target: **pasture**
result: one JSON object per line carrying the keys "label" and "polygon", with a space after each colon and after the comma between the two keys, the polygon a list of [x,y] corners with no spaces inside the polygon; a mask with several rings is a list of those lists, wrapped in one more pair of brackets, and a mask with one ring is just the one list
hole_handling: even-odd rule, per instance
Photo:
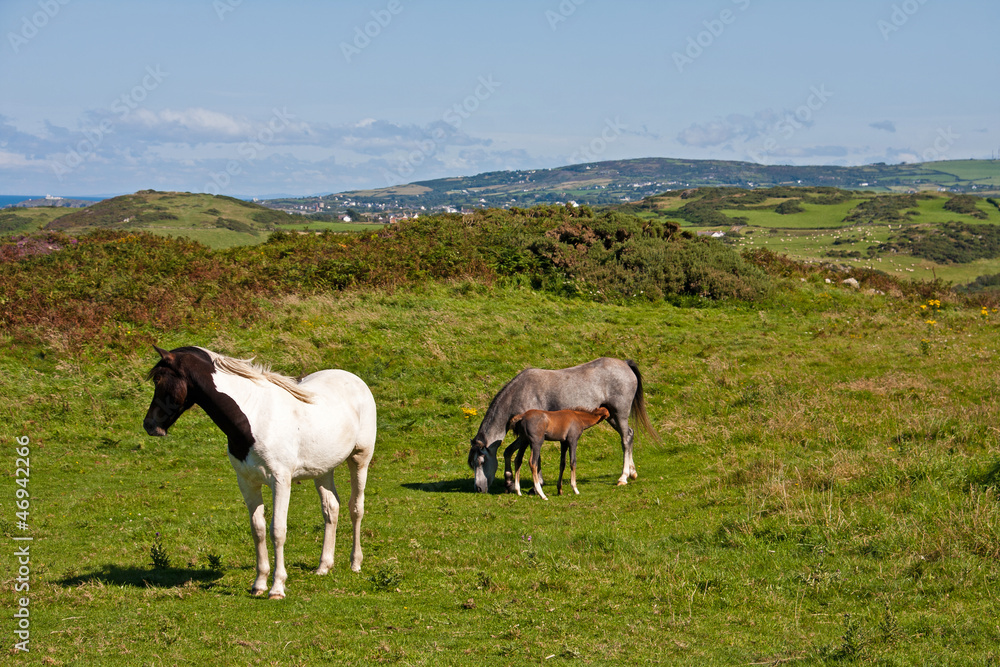
{"label": "pasture", "polygon": [[[862,294],[842,285],[793,281],[770,302],[678,308],[662,303],[600,304],[527,290],[457,281],[402,289],[276,299],[248,326],[193,325],[162,340],[141,329],[127,345],[89,345],[80,351],[56,333],[40,344],[16,344],[9,333],[0,347],[0,432],[5,446],[2,576],[8,612],[0,625],[8,650],[17,641],[11,612],[19,595],[30,596],[30,652],[15,655],[16,664],[489,664],[916,664],[984,664],[999,658],[1000,529],[997,374],[999,312]],[[149,342],[168,348],[195,344],[238,357],[255,356],[291,376],[333,366],[355,372],[372,388],[378,408],[378,437],[368,482],[361,573],[349,571],[350,520],[342,510],[333,570],[325,578],[312,575],[323,536],[323,517],[311,482],[292,487],[286,547],[287,598],[276,602],[249,596],[255,563],[247,516],[221,433],[199,409],[184,414],[166,438],[150,438],[141,426],[153,390],[143,377],[158,359]],[[559,444],[546,443],[541,459],[550,500],[505,494],[499,477],[489,494],[473,494],[467,449],[491,396],[525,366],[564,368],[602,355],[635,359],[642,370],[651,418],[664,440],[656,447],[640,434],[634,453],[639,478],[616,488],[622,462],[618,435],[604,422],[582,434],[578,452],[578,495],[554,495]],[[15,495],[15,438],[30,438],[30,593],[15,593]],[[342,502],[348,494],[347,472],[335,474]]]}

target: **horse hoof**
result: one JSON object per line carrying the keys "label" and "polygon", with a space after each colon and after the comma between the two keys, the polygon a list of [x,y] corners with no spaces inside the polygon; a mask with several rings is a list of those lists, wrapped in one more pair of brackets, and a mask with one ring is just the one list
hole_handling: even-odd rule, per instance
{"label": "horse hoof", "polygon": [[284,593],[271,592],[268,597],[271,600],[278,600],[286,598]]}
{"label": "horse hoof", "polygon": [[627,484],[627,480],[623,479],[619,479],[616,485],[619,486],[626,486]]}
{"label": "horse hoof", "polygon": [[330,567],[328,566],[326,567],[321,567],[316,570],[315,573],[317,576],[321,576],[326,575],[330,571]]}
{"label": "horse hoof", "polygon": [[267,590],[266,588],[264,589],[251,589],[251,595],[257,597],[258,597],[264,594]]}

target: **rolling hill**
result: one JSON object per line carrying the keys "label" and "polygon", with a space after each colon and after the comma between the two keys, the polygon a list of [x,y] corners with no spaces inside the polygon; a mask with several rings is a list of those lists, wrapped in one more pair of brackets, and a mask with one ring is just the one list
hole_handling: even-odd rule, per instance
{"label": "rolling hill", "polygon": [[378,189],[352,191],[318,197],[268,200],[267,205],[282,208],[292,208],[323,203],[327,209],[341,210],[351,207],[374,213],[404,209],[453,209],[491,207],[510,208],[572,200],[587,205],[619,205],[669,190],[714,186],[752,188],[794,185],[886,192],[947,189],[951,191],[990,194],[1000,193],[1000,160],[963,160],[891,165],[881,163],[856,167],[767,165],[736,161],[645,158],[580,164],[548,169],[490,172],[468,177],[443,178]]}
{"label": "rolling hill", "polygon": [[214,248],[261,243],[273,230],[354,231],[371,226],[353,225],[333,221],[333,215],[324,220],[311,219],[231,197],[197,193],[144,190],[131,195],[125,195],[104,200],[87,207],[67,213],[65,208],[41,207],[26,209],[13,209],[0,213],[0,233],[21,233],[37,231],[56,231],[79,233],[92,229],[141,230],[169,236],[184,236]]}

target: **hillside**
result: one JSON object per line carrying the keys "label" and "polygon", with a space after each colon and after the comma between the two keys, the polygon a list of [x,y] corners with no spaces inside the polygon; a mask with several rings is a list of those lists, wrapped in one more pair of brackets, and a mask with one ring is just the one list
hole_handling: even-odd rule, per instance
{"label": "hillside", "polygon": [[327,208],[339,210],[352,206],[373,213],[404,209],[464,208],[526,206],[572,200],[589,205],[616,205],[637,200],[669,190],[713,186],[753,188],[794,185],[888,192],[947,189],[957,192],[1000,193],[1000,160],[964,160],[895,165],[877,164],[855,167],[767,165],[734,161],[646,158],[580,164],[548,169],[491,172],[468,177],[444,178],[379,189],[353,191],[312,198],[268,200],[267,205],[281,208],[323,203]]}
{"label": "hillside", "polygon": [[77,234],[96,229],[115,230],[141,230],[167,236],[185,236],[214,248],[261,243],[274,230],[346,231],[364,229],[364,225],[348,225],[333,220],[333,216],[326,216],[326,220],[309,219],[231,197],[197,193],[144,190],[136,193],[107,199],[68,213],[65,209],[49,207],[18,209],[0,212],[0,233],[22,233],[36,231],[57,231]]}

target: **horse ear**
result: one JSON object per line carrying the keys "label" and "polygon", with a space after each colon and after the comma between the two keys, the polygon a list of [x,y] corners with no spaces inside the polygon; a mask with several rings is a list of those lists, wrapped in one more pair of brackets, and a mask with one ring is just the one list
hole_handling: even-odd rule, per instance
{"label": "horse ear", "polygon": [[162,359],[166,360],[172,356],[169,352],[160,348],[154,344],[153,346],[155,351],[160,355]]}

